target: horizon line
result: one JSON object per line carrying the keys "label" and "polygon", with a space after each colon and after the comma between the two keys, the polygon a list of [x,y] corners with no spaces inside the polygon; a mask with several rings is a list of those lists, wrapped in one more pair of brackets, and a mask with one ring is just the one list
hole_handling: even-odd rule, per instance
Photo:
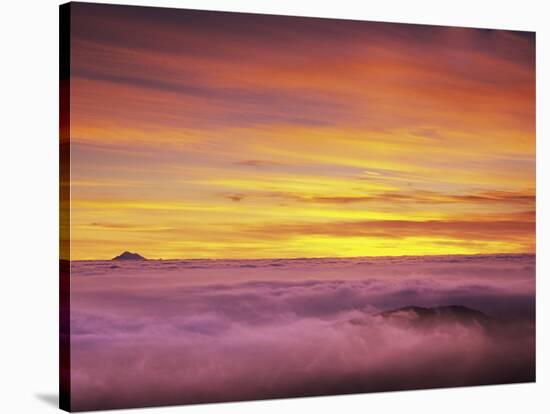
{"label": "horizon line", "polygon": [[[393,258],[416,257],[422,257],[475,256],[488,256],[527,255],[536,256],[536,251],[534,252],[511,252],[489,253],[475,253],[427,254],[413,255],[409,254],[397,255],[381,255],[375,256],[371,255],[359,256],[332,256],[288,257],[273,257],[251,258],[165,258],[147,258],[143,256],[143,261],[181,261],[204,260],[234,261],[243,260],[257,260],[301,260],[308,259],[312,260],[317,259],[347,259],[370,258]],[[114,261],[116,256],[109,259],[63,259],[59,258],[60,261],[78,262],[91,261]],[[134,260],[126,260],[122,259],[122,261],[140,261],[140,259]]]}

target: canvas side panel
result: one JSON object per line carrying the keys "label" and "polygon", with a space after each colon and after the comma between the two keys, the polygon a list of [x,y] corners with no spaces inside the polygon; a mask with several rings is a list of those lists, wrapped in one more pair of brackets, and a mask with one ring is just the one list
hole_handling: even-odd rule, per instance
{"label": "canvas side panel", "polygon": [[69,411],[71,407],[70,334],[70,21],[71,3],[60,5],[59,36],[59,50],[60,54],[59,67],[59,129],[60,133],[59,162],[59,241],[60,256],[59,269],[59,392],[59,408]]}

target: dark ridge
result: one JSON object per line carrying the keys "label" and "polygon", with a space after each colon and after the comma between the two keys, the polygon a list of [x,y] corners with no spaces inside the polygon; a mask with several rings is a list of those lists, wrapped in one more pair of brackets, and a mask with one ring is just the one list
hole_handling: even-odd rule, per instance
{"label": "dark ridge", "polygon": [[111,260],[148,260],[145,258],[137,253],[133,253],[126,251],[124,252],[118,256],[115,257]]}
{"label": "dark ridge", "polygon": [[419,323],[423,324],[427,323],[450,322],[454,322],[467,324],[471,324],[475,323],[484,324],[492,320],[489,316],[480,311],[461,305],[450,305],[448,306],[443,306],[427,308],[428,307],[411,306],[403,307],[398,309],[381,312],[379,315],[386,318],[409,320],[414,323]]}

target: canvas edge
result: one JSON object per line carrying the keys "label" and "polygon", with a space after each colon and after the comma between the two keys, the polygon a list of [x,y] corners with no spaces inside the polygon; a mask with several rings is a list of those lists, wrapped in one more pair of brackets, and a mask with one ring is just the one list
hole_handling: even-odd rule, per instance
{"label": "canvas edge", "polygon": [[71,2],[59,5],[59,408],[66,411],[71,411],[71,379],[70,326],[70,88],[71,8]]}

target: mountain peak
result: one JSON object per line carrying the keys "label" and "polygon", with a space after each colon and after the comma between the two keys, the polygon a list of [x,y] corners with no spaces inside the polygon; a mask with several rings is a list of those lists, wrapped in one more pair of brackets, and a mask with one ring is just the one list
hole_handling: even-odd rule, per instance
{"label": "mountain peak", "polygon": [[486,323],[492,319],[482,312],[462,305],[448,305],[446,306],[439,306],[430,308],[417,306],[408,306],[397,309],[386,311],[378,314],[386,318],[389,318],[417,323],[450,322],[457,322],[469,324],[472,323]]}
{"label": "mountain peak", "polygon": [[115,257],[111,260],[148,260],[144,258],[144,257],[137,253],[133,253],[128,251],[126,251],[124,252],[118,256]]}

